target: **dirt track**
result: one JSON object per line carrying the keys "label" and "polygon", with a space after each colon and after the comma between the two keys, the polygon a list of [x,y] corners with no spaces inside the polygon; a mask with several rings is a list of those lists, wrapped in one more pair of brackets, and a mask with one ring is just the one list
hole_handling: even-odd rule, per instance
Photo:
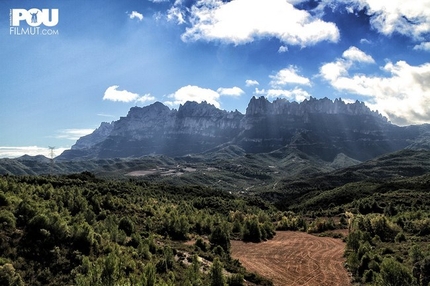
{"label": "dirt track", "polygon": [[257,273],[272,280],[275,286],[311,285],[320,286],[329,286],[335,285],[344,286],[351,285],[349,275],[343,266],[345,261],[343,255],[345,245],[341,240],[327,237],[318,237],[301,232],[277,232],[276,236],[271,240],[259,244],[251,243],[245,243],[238,241],[232,241],[232,254],[233,258],[239,259],[243,266],[249,271]]}

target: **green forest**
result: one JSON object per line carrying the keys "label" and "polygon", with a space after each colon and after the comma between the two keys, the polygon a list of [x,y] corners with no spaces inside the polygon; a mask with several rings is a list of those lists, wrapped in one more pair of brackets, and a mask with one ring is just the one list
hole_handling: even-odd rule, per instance
{"label": "green forest", "polygon": [[[19,176],[5,175],[0,177],[0,285],[215,285],[256,285],[273,285],[270,280],[255,273],[248,272],[239,261],[231,257],[230,240],[241,240],[256,243],[273,238],[277,231],[286,230],[304,231],[315,235],[332,236],[345,241],[345,265],[357,285],[430,285],[430,175],[386,181],[372,181],[348,183],[339,187],[305,193],[290,200],[268,201],[257,195],[246,195],[195,185],[175,185],[131,178],[117,179],[100,178],[88,172],[78,174],[47,176]],[[349,234],[345,237],[331,230],[347,228]]]}

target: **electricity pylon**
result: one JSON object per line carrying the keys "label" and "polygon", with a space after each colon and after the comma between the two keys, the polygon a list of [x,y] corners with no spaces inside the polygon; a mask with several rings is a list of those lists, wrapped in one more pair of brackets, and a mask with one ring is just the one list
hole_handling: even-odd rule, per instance
{"label": "electricity pylon", "polygon": [[55,147],[51,146],[47,147],[50,149],[50,175],[52,175],[54,167],[54,151]]}

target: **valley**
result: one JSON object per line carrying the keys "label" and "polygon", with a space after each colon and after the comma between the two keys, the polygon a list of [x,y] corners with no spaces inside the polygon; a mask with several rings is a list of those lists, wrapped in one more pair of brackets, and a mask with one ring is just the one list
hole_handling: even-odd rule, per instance
{"label": "valley", "polygon": [[311,99],[300,104],[253,98],[245,114],[224,112],[208,104],[189,103],[174,111],[159,103],[143,108],[133,108],[127,116],[110,124],[104,124],[92,134],[79,139],[72,149],[51,161],[43,156],[0,159],[0,285],[143,285],[147,286],[244,285],[410,285],[427,286],[430,281],[430,154],[428,147],[428,125],[399,127],[390,123],[358,102],[352,104],[336,101]]}

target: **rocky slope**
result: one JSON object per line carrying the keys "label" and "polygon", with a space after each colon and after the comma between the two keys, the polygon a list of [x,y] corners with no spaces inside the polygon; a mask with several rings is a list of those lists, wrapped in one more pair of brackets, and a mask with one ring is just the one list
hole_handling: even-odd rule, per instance
{"label": "rocky slope", "polygon": [[329,162],[333,161],[339,153],[357,160],[363,161],[379,155],[395,151],[416,144],[416,140],[422,140],[430,129],[428,125],[401,127],[391,124],[380,114],[372,111],[361,102],[357,102],[349,104],[339,99],[333,100],[311,98],[300,103],[279,99],[272,102],[263,97],[257,98],[253,97],[250,101],[245,114],[220,110],[207,103],[188,102],[176,109],[171,109],[159,102],[143,107],[132,107],[126,117],[111,123],[104,123],[91,134],[80,138],[72,148],[59,156],[56,160],[126,157],[138,157],[151,154],[162,154],[170,156],[181,156],[193,153],[201,153],[217,147],[232,144],[239,146],[249,153],[257,153],[270,152],[283,147],[294,148]]}

